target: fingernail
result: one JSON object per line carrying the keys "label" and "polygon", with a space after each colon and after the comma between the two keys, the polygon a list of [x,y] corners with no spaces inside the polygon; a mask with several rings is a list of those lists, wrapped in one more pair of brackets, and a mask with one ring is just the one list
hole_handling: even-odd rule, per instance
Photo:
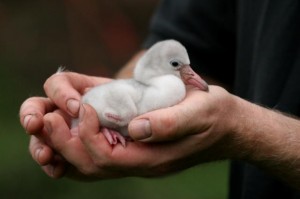
{"label": "fingernail", "polygon": [[54,178],[54,173],[55,167],[52,165],[47,165],[48,175],[49,173],[50,177]]}
{"label": "fingernail", "polygon": [[40,156],[40,154],[42,150],[42,148],[38,148],[35,152],[35,157],[36,161],[40,164],[39,158]]}
{"label": "fingernail", "polygon": [[48,134],[51,134],[52,132],[52,126],[50,122],[45,122],[44,126],[46,131],[47,131]]}
{"label": "fingernail", "polygon": [[69,99],[67,102],[67,108],[69,112],[72,116],[77,116],[79,110],[80,104],[78,100],[73,99]]}
{"label": "fingernail", "polygon": [[29,129],[28,128],[28,125],[33,116],[33,115],[30,114],[30,115],[25,116],[24,118],[24,122],[25,130]]}
{"label": "fingernail", "polygon": [[138,140],[142,140],[151,137],[152,134],[151,129],[150,123],[149,120],[141,119],[139,120],[137,120],[130,123],[130,135],[133,139]]}
{"label": "fingernail", "polygon": [[79,122],[82,122],[83,121],[83,117],[84,117],[86,109],[85,111],[85,106],[86,105],[82,104],[79,111]]}

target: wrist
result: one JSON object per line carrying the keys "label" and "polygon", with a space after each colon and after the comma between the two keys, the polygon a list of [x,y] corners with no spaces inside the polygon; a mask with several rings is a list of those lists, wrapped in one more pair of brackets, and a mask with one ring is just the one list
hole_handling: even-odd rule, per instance
{"label": "wrist", "polygon": [[219,122],[214,122],[215,126],[212,129],[213,132],[214,130],[217,134],[222,136],[221,142],[220,146],[221,146],[220,154],[223,154],[223,158],[228,159],[241,159],[247,154],[243,154],[243,150],[241,150],[242,146],[239,138],[242,134],[244,126],[241,124],[246,116],[245,115],[244,110],[246,105],[244,100],[232,94],[228,93],[222,101],[218,103],[219,108],[217,109],[220,111],[219,114],[215,114],[219,117],[215,119]]}
{"label": "wrist", "polygon": [[260,107],[247,101],[232,94],[226,92],[221,95],[220,101],[214,102],[216,105],[212,115],[210,113],[211,120],[211,126],[208,135],[212,135],[217,142],[218,149],[220,158],[227,159],[237,159],[241,160],[250,159],[251,154],[253,154],[253,150],[255,150],[255,139],[257,139],[256,135],[252,132],[252,128],[260,124],[256,123],[261,120],[262,111]]}
{"label": "wrist", "polygon": [[296,140],[293,130],[300,126],[297,120],[277,112],[252,103],[237,97],[236,103],[231,119],[230,133],[232,141],[232,156],[229,158],[244,160],[259,165],[263,162],[265,165],[267,161],[271,164],[278,161],[278,157],[285,159],[289,159],[289,151],[296,151],[300,146],[290,140]]}
{"label": "wrist", "polygon": [[256,147],[253,141],[255,136],[251,129],[256,128],[257,122],[260,118],[261,112],[255,105],[243,99],[236,96],[232,96],[232,107],[228,108],[230,113],[226,119],[227,121],[227,133],[230,141],[230,145],[228,145],[229,149],[228,150],[230,153],[228,158],[233,159],[242,160],[246,160],[251,159],[250,157],[253,153],[253,149]]}
{"label": "wrist", "polygon": [[207,95],[209,96],[204,102],[201,107],[205,107],[205,111],[200,107],[200,118],[195,123],[202,128],[196,130],[201,133],[197,134],[199,139],[201,142],[200,150],[201,156],[204,147],[208,152],[209,156],[215,159],[230,159],[237,158],[239,150],[237,150],[235,146],[238,143],[235,143],[236,139],[235,139],[237,132],[239,128],[239,121],[237,121],[237,116],[241,110],[242,103],[240,98],[236,96],[231,94],[224,89],[218,86],[210,86],[210,90]]}

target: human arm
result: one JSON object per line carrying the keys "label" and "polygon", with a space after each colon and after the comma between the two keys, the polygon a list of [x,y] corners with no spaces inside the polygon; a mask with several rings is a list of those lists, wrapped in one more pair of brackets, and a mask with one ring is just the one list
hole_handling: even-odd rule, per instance
{"label": "human arm", "polygon": [[[230,159],[241,160],[253,164],[278,177],[295,187],[299,189],[300,185],[299,180],[300,174],[299,170],[300,166],[299,139],[300,141],[300,119],[254,104],[223,91],[219,88],[210,86],[211,93],[198,93],[199,98],[197,101],[200,106],[193,106],[192,100],[189,109],[187,104],[187,108],[174,110],[169,109],[169,112],[152,112],[139,117],[132,121],[129,127],[130,135],[135,138],[143,142],[154,142],[164,140],[171,140],[178,137],[189,135],[197,137],[202,135],[199,144],[198,158],[202,159],[202,161],[208,161],[222,159]],[[142,119],[145,119],[150,122],[152,136],[145,138],[141,137],[143,131],[140,122],[136,128],[134,123]],[[220,91],[218,96],[214,95],[215,90]],[[194,133],[197,128],[198,125],[198,135]],[[207,129],[201,131],[201,126]],[[188,130],[189,127],[195,130]],[[144,133],[144,135],[149,135],[149,133]]]}
{"label": "human arm", "polygon": [[[226,58],[233,58],[234,60],[234,56],[232,56],[228,55],[221,50],[220,49],[218,44],[216,48],[214,41],[217,41],[214,39],[209,37],[210,36],[214,34],[206,34],[204,35],[208,35],[209,39],[205,38],[202,38],[204,42],[213,41],[212,43],[205,43],[204,47],[205,46],[210,48],[208,49],[202,49],[202,51],[197,51],[195,54],[195,50],[192,54],[194,54],[194,57],[199,55],[200,54],[203,56],[197,60],[201,60],[203,64],[196,64],[200,66],[204,65],[203,66],[207,65],[207,64],[217,60],[222,60],[222,64],[212,64],[208,66],[215,65],[221,66],[220,67],[220,69],[224,69],[228,67],[224,67],[224,63],[227,65],[234,65],[230,63],[230,60],[226,60]],[[223,37],[227,39],[228,34],[219,34],[219,31],[212,31],[212,33],[217,33],[215,34],[223,35]],[[195,37],[188,37],[192,39],[192,41],[187,42],[187,44],[194,44],[194,40],[193,39]],[[218,54],[214,51],[212,49],[217,49],[220,50]],[[212,53],[210,54],[214,57],[211,60],[211,56],[207,56],[207,53]],[[215,30],[216,24],[214,23],[212,30]],[[196,48],[198,49],[202,47],[201,44]],[[231,51],[226,48],[227,53],[228,52],[233,52]],[[171,29],[174,30],[182,29],[177,27],[176,29]],[[228,39],[228,43],[229,43],[233,40]],[[198,9],[196,13],[201,13]],[[221,45],[227,47],[231,45]],[[212,15],[212,17],[219,16],[217,15]],[[225,8],[225,6],[220,6],[221,8]],[[215,71],[220,71],[219,69],[217,70],[213,68]],[[219,72],[220,75],[224,74],[224,73]],[[207,68],[211,68],[213,67],[204,67]],[[174,9],[176,11],[180,9]],[[182,30],[186,30],[183,27]],[[222,19],[222,24],[224,24],[223,21]],[[214,59],[217,57],[219,59]],[[199,1],[194,1],[197,2],[201,2]],[[185,24],[189,24],[187,23],[182,23]],[[199,34],[199,35],[203,35],[204,34]],[[185,2],[187,1],[183,1],[181,2]],[[181,21],[183,20],[179,20],[177,21]],[[228,74],[228,70],[227,72],[226,74]],[[246,160],[250,161],[249,159]],[[185,15],[188,16],[190,15]],[[194,20],[197,21],[199,20]],[[171,26],[166,26],[169,27]],[[185,38],[180,38],[183,39]],[[167,138],[170,139],[172,138]]]}
{"label": "human arm", "polygon": [[[205,162],[224,159],[231,159],[242,160],[254,164],[279,177],[296,187],[299,188],[299,154],[298,145],[300,124],[299,120],[293,118],[269,109],[251,103],[229,93],[220,87],[211,85],[209,93],[193,90],[189,90],[187,97],[183,102],[170,108],[154,111],[138,117],[129,124],[129,132],[132,138],[141,142],[129,142],[126,148],[119,146],[112,147],[108,145],[102,134],[98,132],[98,121],[95,112],[87,105],[81,107],[79,130],[80,147],[74,139],[68,136],[67,126],[62,118],[58,120],[54,120],[56,112],[46,116],[44,120],[53,125],[50,129],[58,129],[51,133],[50,138],[56,145],[54,146],[71,164],[80,169],[83,174],[98,179],[115,177],[134,176],[162,176]],[[134,123],[143,119],[149,120],[152,136],[146,139],[141,138],[142,131],[140,124],[136,127]],[[79,151],[87,150],[85,154],[69,154],[75,149]],[[84,157],[90,157],[94,164],[90,164],[90,160],[86,161]]]}
{"label": "human arm", "polygon": [[[59,177],[64,174],[66,165],[70,163],[74,166],[72,171],[79,169],[81,174],[98,178],[110,177],[121,177],[121,173],[116,176],[112,174],[108,175],[105,170],[99,171],[102,167],[114,168],[124,175],[137,175],[142,176],[167,174],[203,162],[226,158],[242,160],[257,165],[278,176],[299,188],[298,176],[299,158],[298,145],[300,124],[299,120],[248,102],[227,92],[220,87],[210,86],[210,92],[205,92],[189,90],[187,98],[181,103],[173,107],[148,113],[138,117],[129,124],[129,131],[133,139],[139,140],[143,143],[138,142],[130,143],[126,149],[126,154],[118,147],[111,150],[96,128],[90,129],[90,125],[99,125],[93,118],[97,118],[88,107],[86,115],[88,123],[81,123],[80,138],[68,137],[70,133],[64,114],[59,111],[49,113],[57,108],[48,98],[31,98],[24,103],[21,110],[21,122],[27,131],[37,136],[31,137],[30,150],[34,159],[42,165],[45,172],[54,177]],[[149,139],[141,139],[142,132],[133,124],[141,119],[146,119],[151,123],[152,135]],[[49,138],[54,145],[55,152],[41,139],[37,139],[40,133],[48,135],[47,129],[55,129],[54,133],[49,134]],[[24,121],[25,115],[34,112],[33,118],[26,125]],[[173,141],[166,145],[152,143],[167,140]],[[133,156],[137,158],[129,158],[133,162],[128,162],[124,165],[124,157]],[[65,153],[66,151],[82,151],[81,155]],[[53,124],[51,128],[44,128],[44,123]],[[91,168],[91,162],[95,164],[92,170],[86,169],[87,165]],[[106,161],[96,159],[104,155]],[[92,136],[98,137],[95,141],[90,142]],[[167,153],[158,156],[160,150]],[[66,158],[67,162],[60,157],[60,153]],[[146,160],[137,157],[149,157]],[[135,168],[134,173],[128,167]],[[99,150],[99,146],[107,148]],[[127,173],[122,170],[127,170]]]}

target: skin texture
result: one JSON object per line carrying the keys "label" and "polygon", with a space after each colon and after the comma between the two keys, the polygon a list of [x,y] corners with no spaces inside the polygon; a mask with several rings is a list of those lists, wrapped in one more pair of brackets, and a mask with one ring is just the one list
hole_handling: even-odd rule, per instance
{"label": "skin texture", "polygon": [[[246,161],[256,165],[289,183],[296,188],[300,188],[300,155],[299,151],[300,145],[300,123],[298,119],[256,105],[231,94],[221,87],[217,86],[209,86],[209,92],[205,92],[189,87],[185,100],[171,108],[162,109],[147,113],[136,118],[129,124],[129,135],[138,142],[130,142],[126,148],[118,145],[112,147],[98,130],[99,122],[96,116],[96,112],[88,105],[82,105],[76,104],[80,98],[80,94],[87,88],[111,80],[104,78],[96,78],[69,72],[52,75],[46,82],[44,87],[48,98],[36,97],[27,99],[22,105],[20,111],[20,122],[31,137],[29,146],[30,152],[34,160],[38,162],[46,173],[53,178],[58,178],[64,175],[78,180],[96,180],[108,178],[131,176],[142,176],[146,177],[167,175],[195,165],[200,163],[223,159],[236,159]],[[78,109],[80,122],[75,135],[69,127],[70,115],[78,115]],[[128,74],[129,69],[125,67],[119,74]],[[72,106],[68,108],[68,99],[73,99]],[[132,63],[127,66],[132,68]]]}

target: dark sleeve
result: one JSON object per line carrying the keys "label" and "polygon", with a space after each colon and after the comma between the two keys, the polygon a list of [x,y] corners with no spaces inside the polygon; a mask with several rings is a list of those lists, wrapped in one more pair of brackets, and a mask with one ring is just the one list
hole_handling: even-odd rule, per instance
{"label": "dark sleeve", "polygon": [[192,67],[201,74],[207,75],[217,79],[222,82],[232,87],[234,76],[235,52],[235,8],[233,0],[162,0],[153,17],[151,22],[149,35],[144,44],[144,47],[148,48],[153,44],[158,41],[166,39],[175,39],[179,41],[187,48],[191,61]]}

